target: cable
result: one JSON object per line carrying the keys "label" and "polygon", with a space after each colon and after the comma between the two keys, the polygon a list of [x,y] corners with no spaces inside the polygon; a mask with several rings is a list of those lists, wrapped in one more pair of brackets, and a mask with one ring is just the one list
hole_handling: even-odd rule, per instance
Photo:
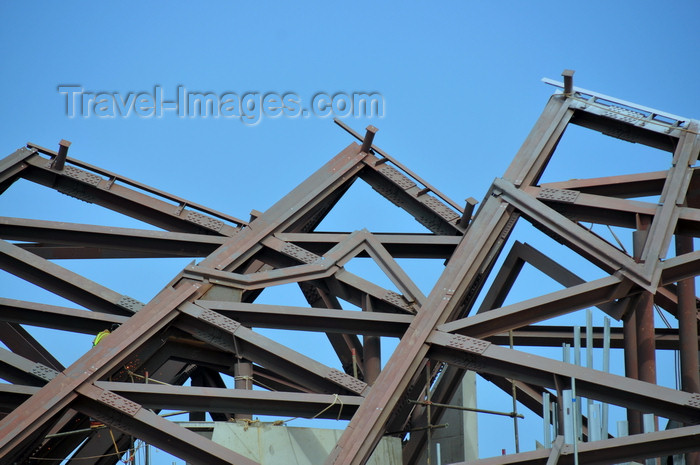
{"label": "cable", "polygon": [[[338,394],[334,394],[334,401],[322,410],[309,419],[315,419],[317,418],[332,407],[337,403],[340,402],[340,408],[336,420],[340,420],[344,404],[342,400]],[[283,425],[288,422],[301,418],[306,418],[297,416],[296,417],[285,420],[278,420],[274,422],[273,421],[273,425],[279,426]]]}
{"label": "cable", "polygon": [[[674,351],[674,356],[675,386],[676,390],[680,390],[681,383],[680,374],[680,361],[679,350]],[[654,307],[667,328],[671,329],[671,326],[667,319],[661,310],[661,309],[657,304],[653,304]]]}
{"label": "cable", "polygon": [[[117,451],[117,452],[100,455],[91,456],[83,457],[73,457],[69,459],[63,458],[29,458],[30,461],[49,461],[62,462],[67,460],[71,461],[84,460],[91,460],[108,457],[117,456],[119,457],[131,451],[131,449],[124,451]],[[137,451],[142,447],[142,444],[133,449],[133,453]]]}

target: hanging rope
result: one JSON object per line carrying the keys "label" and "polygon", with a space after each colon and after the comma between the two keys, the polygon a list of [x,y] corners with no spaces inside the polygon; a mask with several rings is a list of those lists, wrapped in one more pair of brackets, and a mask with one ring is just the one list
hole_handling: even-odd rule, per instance
{"label": "hanging rope", "polygon": [[146,377],[133,372],[129,370],[127,370],[127,374],[132,378],[132,383],[134,382],[133,378],[137,378],[145,380],[148,380],[149,383],[155,383],[170,386],[170,384],[151,378],[146,378]]}
{"label": "hanging rope", "polygon": [[242,380],[251,381],[251,382],[271,391],[277,392],[276,391],[276,390],[264,384],[258,380],[255,379],[251,376],[234,376],[234,381],[238,380]]}
{"label": "hanging rope", "polygon": [[[344,404],[342,400],[338,394],[334,394],[334,398],[333,402],[326,407],[311,418],[312,420],[317,418],[338,403],[340,403],[340,408],[336,420],[340,420]],[[301,418],[307,418],[298,416],[296,417],[285,420],[278,420],[272,423],[273,425],[278,426],[284,425],[288,422]]]}

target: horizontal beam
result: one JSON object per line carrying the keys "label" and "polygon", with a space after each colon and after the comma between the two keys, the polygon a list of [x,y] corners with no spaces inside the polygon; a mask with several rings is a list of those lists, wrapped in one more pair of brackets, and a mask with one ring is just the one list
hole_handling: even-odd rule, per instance
{"label": "horizontal beam", "polygon": [[583,193],[621,198],[627,198],[644,197],[656,195],[660,195],[664,184],[668,175],[668,171],[658,171],[654,172],[640,173],[624,175],[605,177],[581,179],[574,179],[566,181],[542,183],[540,187],[566,190],[574,190]]}
{"label": "horizontal beam", "polygon": [[40,363],[33,361],[0,347],[0,377],[11,383],[20,384],[26,384],[34,386],[43,386],[51,379],[56,376],[58,372]]}
{"label": "horizontal beam", "polygon": [[[578,463],[602,465],[607,464],[613,464],[635,460],[668,456],[696,450],[700,450],[700,426],[696,425],[661,431],[590,442],[581,442],[577,444]],[[547,465],[552,449],[539,449],[518,454],[505,455],[467,462],[454,463],[456,465]],[[557,464],[564,465],[572,465],[576,463],[574,445],[566,444],[562,446]]]}
{"label": "horizontal beam", "polygon": [[[372,233],[394,258],[449,258],[459,242],[460,236],[439,235],[431,234],[404,234]],[[279,233],[274,236],[283,241],[293,243],[319,255],[323,255],[333,247],[347,238],[352,233],[331,233],[319,232],[317,233]],[[366,252],[361,252],[357,257],[370,257]]]}
{"label": "horizontal beam", "polygon": [[96,334],[102,330],[110,328],[112,324],[121,324],[127,321],[129,317],[104,313],[38,303],[4,298],[0,298],[0,321],[4,321],[85,334]]}
{"label": "horizontal beam", "polygon": [[632,229],[636,228],[636,221],[637,215],[652,217],[656,214],[657,205],[653,203],[582,193],[578,194],[573,202],[562,202],[541,197],[547,192],[544,188],[530,186],[522,190],[546,204],[551,208],[563,214],[572,221],[589,222],[623,227]]}
{"label": "horizontal beam", "polygon": [[649,383],[567,363],[495,345],[485,341],[465,336],[450,334],[435,330],[428,341],[432,344],[429,357],[475,371],[518,379],[525,382],[549,388],[556,388],[556,377],[566,383],[575,377],[577,394],[581,396],[645,412],[651,412],[661,416],[692,424],[700,423],[700,395],[679,391]]}
{"label": "horizontal beam", "polygon": [[[82,168],[104,177],[112,181],[121,183],[163,198],[168,201],[177,204],[194,208],[208,214],[241,226],[248,225],[245,221],[215,210],[168,193],[150,186],[95,166],[72,157],[67,157],[65,161],[77,167]],[[29,142],[27,146],[39,152],[52,157],[56,156],[57,152]]]}
{"label": "horizontal beam", "polygon": [[214,215],[210,212],[205,212],[186,201],[174,204],[172,200],[146,194],[142,188],[137,189],[129,187],[115,178],[109,177],[68,164],[60,171],[47,167],[47,159],[37,154],[25,160],[29,166],[20,174],[23,178],[86,202],[93,203],[163,229],[174,231],[229,236],[236,234],[245,223],[240,220],[230,221],[226,215],[220,214]]}
{"label": "horizontal beam", "polygon": [[[0,217],[0,238],[6,240],[43,243],[42,244],[90,247],[136,253],[147,253],[153,256],[177,256],[190,257],[206,256],[225,242],[225,237],[202,234],[178,233],[163,231],[111,227],[7,217]],[[70,258],[66,256],[54,258]]]}
{"label": "horizontal beam", "polygon": [[259,304],[252,304],[237,302],[198,300],[197,305],[216,311],[247,326],[332,333],[359,334],[400,337],[408,327],[413,319],[413,315],[373,312],[366,312],[347,310],[325,309]]}
{"label": "horizontal beam", "polygon": [[[518,346],[549,347],[561,347],[563,343],[574,344],[574,335],[572,326],[557,326],[531,325],[513,330],[513,345]],[[678,330],[674,328],[656,328],[655,346],[657,350],[678,350]],[[623,331],[621,327],[610,327],[610,348],[620,349],[624,347]],[[484,338],[490,342],[504,346],[509,345],[509,334],[504,332]],[[593,327],[593,347],[602,348],[604,341],[603,335],[605,330],[601,327]],[[586,334],[586,326],[581,328],[581,337],[584,338]]]}
{"label": "horizontal beam", "polygon": [[331,393],[348,392],[363,395],[369,390],[367,384],[336,369],[327,366],[284,345],[253,331],[236,321],[215,312],[193,304],[182,304],[179,309],[190,318],[176,322],[176,326],[197,338],[227,352],[234,354],[281,373],[290,380],[320,392]]}
{"label": "horizontal beam", "polygon": [[662,266],[661,279],[662,284],[668,284],[676,282],[683,279],[699,275],[700,273],[700,250],[679,256],[670,258],[664,261]]}
{"label": "horizontal beam", "polygon": [[4,270],[91,310],[120,315],[129,315],[144,305],[135,300],[111,290],[74,272],[41,258],[6,241],[0,240],[0,268]]}
{"label": "horizontal beam", "polygon": [[96,386],[122,396],[150,409],[165,409],[194,411],[225,412],[245,414],[284,416],[298,416],[310,418],[350,419],[364,398],[357,396],[301,393],[205,387],[169,386],[160,384],[97,382]]}
{"label": "horizontal beam", "polygon": [[233,463],[240,465],[259,465],[259,464],[223,446],[213,442],[197,434],[179,426],[161,417],[147,409],[123,397],[90,384],[86,384],[77,388],[78,397],[71,407],[104,423],[123,432],[134,436],[191,463],[205,463],[209,465],[229,465]]}

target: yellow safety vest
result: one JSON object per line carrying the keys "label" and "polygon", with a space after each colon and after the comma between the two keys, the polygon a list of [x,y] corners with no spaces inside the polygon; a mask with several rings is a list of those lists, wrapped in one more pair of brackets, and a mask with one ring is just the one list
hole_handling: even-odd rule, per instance
{"label": "yellow safety vest", "polygon": [[93,342],[93,347],[97,345],[105,336],[110,334],[110,331],[108,330],[104,330],[99,333],[96,336]]}

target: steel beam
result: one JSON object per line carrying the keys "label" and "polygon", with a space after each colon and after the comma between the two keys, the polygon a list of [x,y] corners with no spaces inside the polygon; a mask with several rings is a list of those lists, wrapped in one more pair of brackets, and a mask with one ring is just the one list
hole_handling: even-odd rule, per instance
{"label": "steel beam", "polygon": [[430,357],[476,371],[514,378],[530,383],[550,388],[555,388],[554,375],[567,379],[575,378],[577,395],[623,406],[653,412],[661,416],[693,424],[700,422],[700,396],[663,387],[649,383],[549,359],[494,345],[482,340],[465,336],[449,334],[436,329],[428,340],[432,345]]}
{"label": "steel beam", "polygon": [[[633,460],[637,461],[646,458],[652,458],[671,455],[700,449],[700,425],[687,427],[585,443],[578,443],[578,462],[597,465],[614,464]],[[541,449],[512,455],[507,455],[469,462],[469,465],[546,465],[552,453],[551,449]],[[561,465],[573,465],[575,462],[573,445],[566,444],[562,446],[559,459],[557,463]],[[467,465],[466,461],[452,465]]]}
{"label": "steel beam", "polygon": [[30,439],[46,424],[47,419],[57,415],[75,401],[77,395],[75,390],[84,383],[98,378],[113,369],[122,359],[117,355],[132,351],[149,337],[167,325],[176,315],[175,306],[198,290],[198,285],[184,284],[177,289],[167,288],[149,303],[142,311],[138,312],[116,331],[63,372],[57,375],[38,393],[33,396],[11,415],[0,421],[0,458]]}
{"label": "steel beam", "polygon": [[109,329],[114,324],[124,324],[129,317],[125,316],[64,307],[12,299],[0,298],[0,321],[48,328],[71,332],[87,334],[96,334],[105,329]]}
{"label": "steel beam", "polygon": [[128,316],[143,305],[130,297],[120,294],[66,269],[24,250],[17,246],[0,239],[0,267],[6,271],[46,289],[91,310],[119,315]]}
{"label": "steel beam", "polygon": [[123,432],[140,438],[189,462],[216,465],[229,465],[233,463],[243,465],[258,465],[257,463],[223,446],[206,439],[157,415],[149,410],[119,395],[90,384],[85,384],[76,389],[80,396],[74,403],[75,408]]}
{"label": "steel beam", "polygon": [[481,338],[493,335],[577,310],[613,300],[624,295],[629,288],[629,284],[614,275],[587,283],[582,284],[525,301],[446,323],[438,327],[441,331],[458,333]]}
{"label": "steel beam", "polygon": [[[56,246],[74,246],[78,248],[90,248],[111,251],[115,254],[118,250],[125,256],[130,256],[203,257],[212,252],[225,241],[225,237],[209,235],[112,227],[5,217],[0,217],[0,238],[13,241],[34,242]],[[53,258],[70,258],[66,255]],[[65,247],[69,250],[76,249]]]}
{"label": "steel beam", "polygon": [[96,382],[96,386],[124,397],[149,409],[163,409],[197,411],[249,413],[265,415],[313,417],[334,419],[338,418],[349,419],[361,403],[363,397],[345,395],[336,397],[328,394],[291,393],[254,390],[207,387],[169,386],[159,384]]}

